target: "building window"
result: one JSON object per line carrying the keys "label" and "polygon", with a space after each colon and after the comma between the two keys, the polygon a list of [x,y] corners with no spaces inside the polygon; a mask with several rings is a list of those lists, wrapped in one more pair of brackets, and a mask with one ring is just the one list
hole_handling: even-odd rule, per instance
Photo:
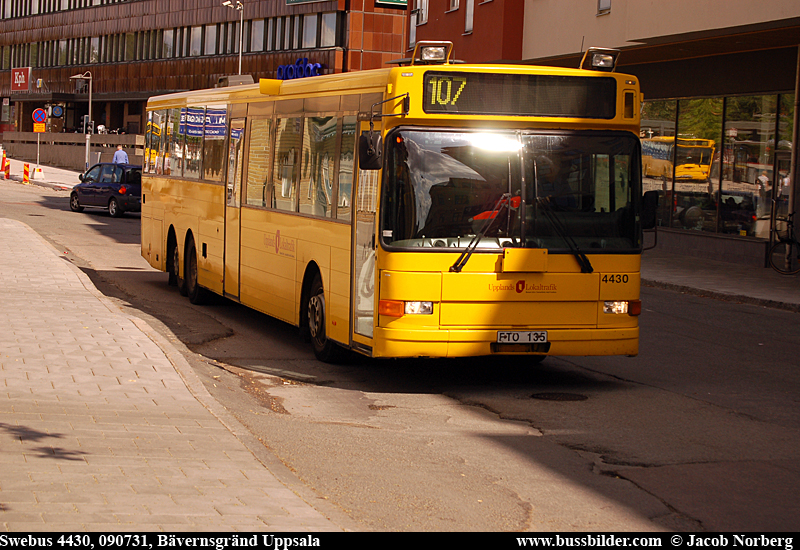
{"label": "building window", "polygon": [[611,0],[598,0],[597,5],[597,14],[598,16],[602,15],[609,14],[611,10]]}
{"label": "building window", "polygon": [[162,48],[162,56],[165,58],[172,58],[174,53],[174,29],[167,29],[163,31]]}
{"label": "building window", "polygon": [[195,26],[190,29],[189,38],[189,56],[200,56],[202,52],[202,26]]}
{"label": "building window", "polygon": [[275,40],[275,29],[276,23],[274,19],[265,20],[265,29],[266,33],[265,38],[265,51],[271,51],[276,48],[274,44]]}
{"label": "building window", "polygon": [[299,16],[294,16],[293,32],[291,49],[299,49],[301,46],[301,16],[297,15]]}
{"label": "building window", "polygon": [[207,25],[205,28],[204,55],[214,55],[218,52],[216,50],[217,42],[217,25]]}
{"label": "building window", "polygon": [[473,29],[474,15],[474,0],[466,0],[466,5],[465,28],[465,33],[472,33]]}
{"label": "building window", "polygon": [[416,24],[419,25],[427,23],[428,19],[428,4],[429,0],[417,0],[417,17]]}
{"label": "building window", "polygon": [[274,50],[284,50],[284,32],[285,31],[284,18],[275,18],[275,33]]}
{"label": "building window", "polygon": [[459,0],[450,0],[449,3],[449,11],[451,11],[458,10],[459,6]]}
{"label": "building window", "polygon": [[331,47],[336,45],[336,29],[337,15],[336,11],[331,13],[323,13],[321,17],[320,42],[320,47]]}
{"label": "building window", "polygon": [[303,17],[302,48],[307,49],[315,48],[317,45],[317,14],[310,14]]}
{"label": "building window", "polygon": [[254,52],[259,52],[264,51],[265,22],[262,18],[261,20],[255,20],[251,22],[250,45],[249,51]]}

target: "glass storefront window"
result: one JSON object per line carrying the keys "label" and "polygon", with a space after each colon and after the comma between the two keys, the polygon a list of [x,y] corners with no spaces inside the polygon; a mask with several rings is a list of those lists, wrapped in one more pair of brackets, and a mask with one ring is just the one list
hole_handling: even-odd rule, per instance
{"label": "glass storefront window", "polygon": [[[729,97],[726,101],[725,141],[723,155],[723,194],[725,207],[721,207],[720,232],[769,238],[769,234],[772,190],[774,185],[773,156],[776,123],[775,119],[777,96],[747,96]],[[734,208],[733,202],[740,204],[739,208]]]}
{"label": "glass storefront window", "polygon": [[778,131],[778,143],[775,153],[775,165],[777,170],[776,211],[777,216],[786,216],[789,210],[790,178],[792,148],[795,94],[785,94],[780,96]]}
{"label": "glass storefront window", "polygon": [[645,102],[641,117],[641,128],[643,191],[655,190],[659,192],[658,225],[669,227],[672,214],[672,165],[673,159],[672,144],[674,140],[677,109],[677,100],[658,100]]}
{"label": "glass storefront window", "polygon": [[788,212],[794,105],[794,94],[739,96],[649,101],[644,104],[641,123],[643,190],[658,190],[661,194],[658,223],[662,226],[768,239],[776,217],[785,216]]}
{"label": "glass storefront window", "polygon": [[[719,168],[712,165],[719,162],[719,156],[716,149],[721,135],[723,98],[683,99],[678,102],[678,116],[677,139],[672,144],[677,147],[673,150],[674,209],[672,219],[672,226],[689,229],[716,232],[718,227],[719,185]],[[738,232],[740,228],[738,223],[734,223],[732,229]],[[738,206],[742,200],[735,200]],[[724,200],[731,198],[725,195]]]}

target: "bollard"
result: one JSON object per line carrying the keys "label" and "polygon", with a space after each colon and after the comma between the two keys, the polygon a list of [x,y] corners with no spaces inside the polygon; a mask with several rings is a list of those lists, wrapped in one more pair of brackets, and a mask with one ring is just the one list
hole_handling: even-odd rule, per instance
{"label": "bollard", "polygon": [[0,170],[4,172],[5,172],[6,168],[6,163],[8,162],[5,150],[3,150],[2,159],[2,165],[0,166]]}
{"label": "bollard", "polygon": [[10,161],[7,161],[5,165],[4,176],[5,174],[5,179],[9,180],[10,178]]}
{"label": "bollard", "polygon": [[23,183],[26,184],[30,184],[30,165],[27,163],[24,164],[23,177]]}

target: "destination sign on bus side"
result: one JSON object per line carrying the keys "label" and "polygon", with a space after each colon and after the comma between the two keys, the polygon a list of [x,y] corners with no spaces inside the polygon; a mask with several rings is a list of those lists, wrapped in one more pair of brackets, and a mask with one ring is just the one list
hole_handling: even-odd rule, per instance
{"label": "destination sign on bus side", "polygon": [[445,72],[429,71],[424,75],[423,110],[428,113],[469,114],[563,117],[606,119],[613,119],[616,113],[617,85],[614,77],[598,77],[489,73]]}

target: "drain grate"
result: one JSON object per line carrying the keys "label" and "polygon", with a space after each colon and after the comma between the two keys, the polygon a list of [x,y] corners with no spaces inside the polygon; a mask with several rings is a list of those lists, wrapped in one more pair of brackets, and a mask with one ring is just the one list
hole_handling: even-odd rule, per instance
{"label": "drain grate", "polygon": [[589,399],[584,395],[571,393],[553,392],[547,392],[543,393],[538,393],[531,395],[531,398],[535,399],[553,401],[581,401]]}

